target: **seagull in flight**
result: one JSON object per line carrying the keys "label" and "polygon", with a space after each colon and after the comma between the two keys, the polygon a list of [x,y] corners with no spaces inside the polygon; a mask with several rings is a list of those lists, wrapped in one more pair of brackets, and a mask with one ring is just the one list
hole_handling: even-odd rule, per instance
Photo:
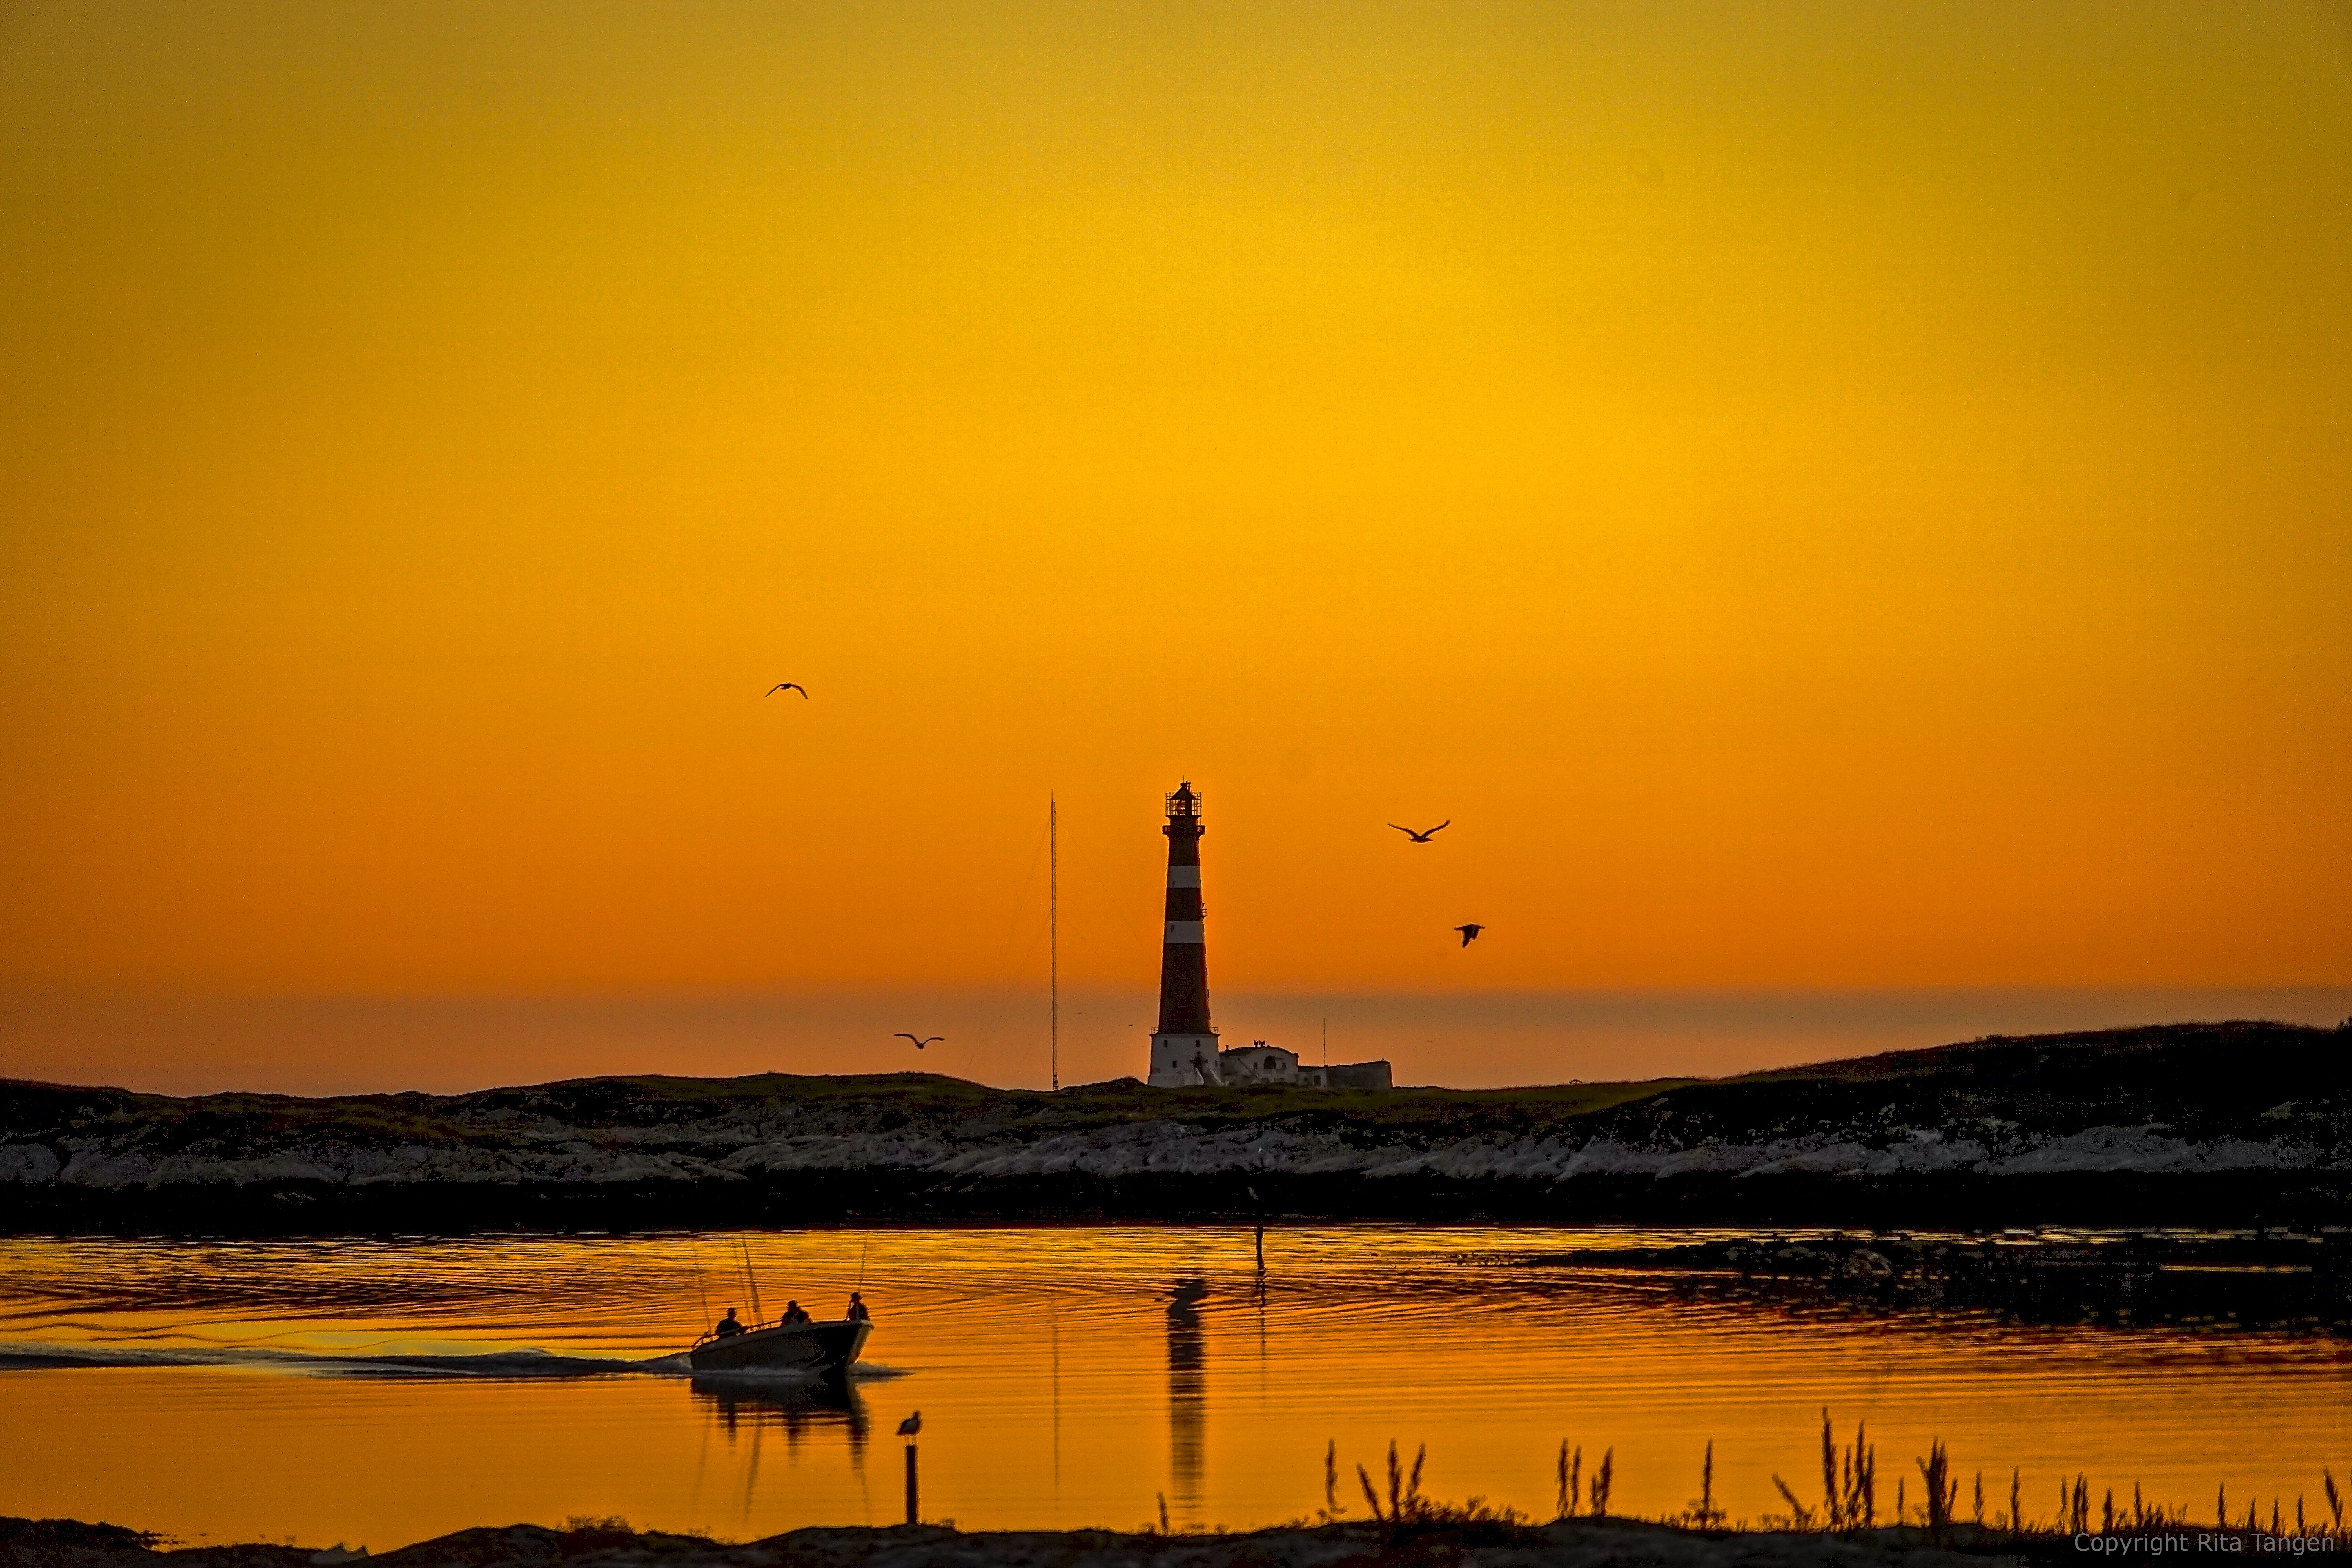
{"label": "seagull in flight", "polygon": [[908,1032],[898,1032],[893,1037],[910,1040],[918,1050],[925,1048],[928,1044],[944,1041],[945,1037],[919,1037]]}
{"label": "seagull in flight", "polygon": [[789,690],[798,691],[805,700],[809,697],[804,688],[797,683],[782,682],[769,689],[768,695],[772,695],[779,691]]}
{"label": "seagull in flight", "polygon": [[897,1429],[898,1436],[912,1438],[919,1435],[922,1424],[919,1409],[901,1422]]}
{"label": "seagull in flight", "polygon": [[1451,929],[1461,933],[1461,945],[1465,948],[1486,929],[1483,925],[1475,922],[1469,922]]}
{"label": "seagull in flight", "polygon": [[1389,824],[1392,828],[1406,833],[1411,841],[1417,844],[1431,843],[1434,834],[1450,825],[1450,818],[1426,830],[1417,832],[1410,828],[1392,823]]}

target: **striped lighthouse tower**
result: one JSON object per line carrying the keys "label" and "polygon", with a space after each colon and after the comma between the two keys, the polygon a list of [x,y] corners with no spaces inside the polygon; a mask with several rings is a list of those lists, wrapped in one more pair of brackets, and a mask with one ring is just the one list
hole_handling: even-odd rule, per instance
{"label": "striped lighthouse tower", "polygon": [[1158,1026],[1151,1038],[1150,1084],[1162,1088],[1221,1083],[1218,1037],[1210,1024],[1199,847],[1202,834],[1201,798],[1185,781],[1166,800],[1169,848],[1162,969]]}

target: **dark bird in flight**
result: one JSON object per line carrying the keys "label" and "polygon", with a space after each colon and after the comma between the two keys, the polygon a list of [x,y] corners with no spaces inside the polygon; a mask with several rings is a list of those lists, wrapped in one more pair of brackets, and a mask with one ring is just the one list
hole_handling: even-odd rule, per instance
{"label": "dark bird in flight", "polygon": [[783,682],[773,687],[765,694],[772,695],[783,690],[792,690],[799,692],[805,700],[809,697],[804,688],[796,683]]}
{"label": "dark bird in flight", "polygon": [[944,1040],[944,1037],[928,1037],[919,1038],[910,1033],[898,1031],[894,1037],[905,1038],[912,1042],[917,1049],[923,1049],[930,1043],[937,1043]]}
{"label": "dark bird in flight", "polygon": [[921,1427],[921,1415],[919,1410],[901,1422],[898,1428],[898,1435],[910,1438],[917,1436]]}
{"label": "dark bird in flight", "polygon": [[1466,948],[1486,928],[1479,923],[1470,922],[1453,928],[1461,934],[1461,945]]}
{"label": "dark bird in flight", "polygon": [[1406,833],[1412,842],[1423,844],[1431,842],[1434,834],[1450,825],[1450,818],[1426,830],[1418,832],[1393,823],[1388,825],[1399,831]]}

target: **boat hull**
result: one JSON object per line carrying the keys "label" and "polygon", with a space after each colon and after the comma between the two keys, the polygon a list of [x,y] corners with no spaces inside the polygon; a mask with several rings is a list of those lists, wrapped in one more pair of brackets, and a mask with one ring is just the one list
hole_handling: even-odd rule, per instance
{"label": "boat hull", "polygon": [[859,1356],[872,1330],[870,1321],[840,1321],[768,1326],[725,1338],[707,1339],[688,1352],[693,1373],[734,1372],[794,1372],[832,1377],[844,1375]]}

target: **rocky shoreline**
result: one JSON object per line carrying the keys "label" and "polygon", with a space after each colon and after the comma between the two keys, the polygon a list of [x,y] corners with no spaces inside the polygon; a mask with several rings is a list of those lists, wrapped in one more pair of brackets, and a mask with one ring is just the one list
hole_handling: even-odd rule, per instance
{"label": "rocky shoreline", "polygon": [[1480,1261],[1521,1269],[1552,1268],[1605,1276],[1663,1275],[1686,1292],[1740,1298],[1801,1310],[1823,1306],[1843,1312],[1991,1311],[2011,1321],[2228,1329],[2283,1328],[2307,1333],[2352,1333],[2352,1226],[2327,1226],[2310,1231],[2118,1231],[2091,1235],[2014,1230],[1998,1235],[1813,1233],[1708,1240],[1676,1246],[1569,1249],[1490,1254]]}
{"label": "rocky shoreline", "polygon": [[448,1231],[914,1221],[1297,1217],[1998,1226],[2032,1224],[2325,1224],[2352,1214],[2352,1050],[2346,1031],[2242,1022],[1982,1041],[1727,1079],[1383,1094],[1274,1089],[1152,1090],[1127,1079],[1045,1095],[929,1077],[586,1079],[462,1095],[161,1097],[112,1089],[0,1081],[0,1230]]}

